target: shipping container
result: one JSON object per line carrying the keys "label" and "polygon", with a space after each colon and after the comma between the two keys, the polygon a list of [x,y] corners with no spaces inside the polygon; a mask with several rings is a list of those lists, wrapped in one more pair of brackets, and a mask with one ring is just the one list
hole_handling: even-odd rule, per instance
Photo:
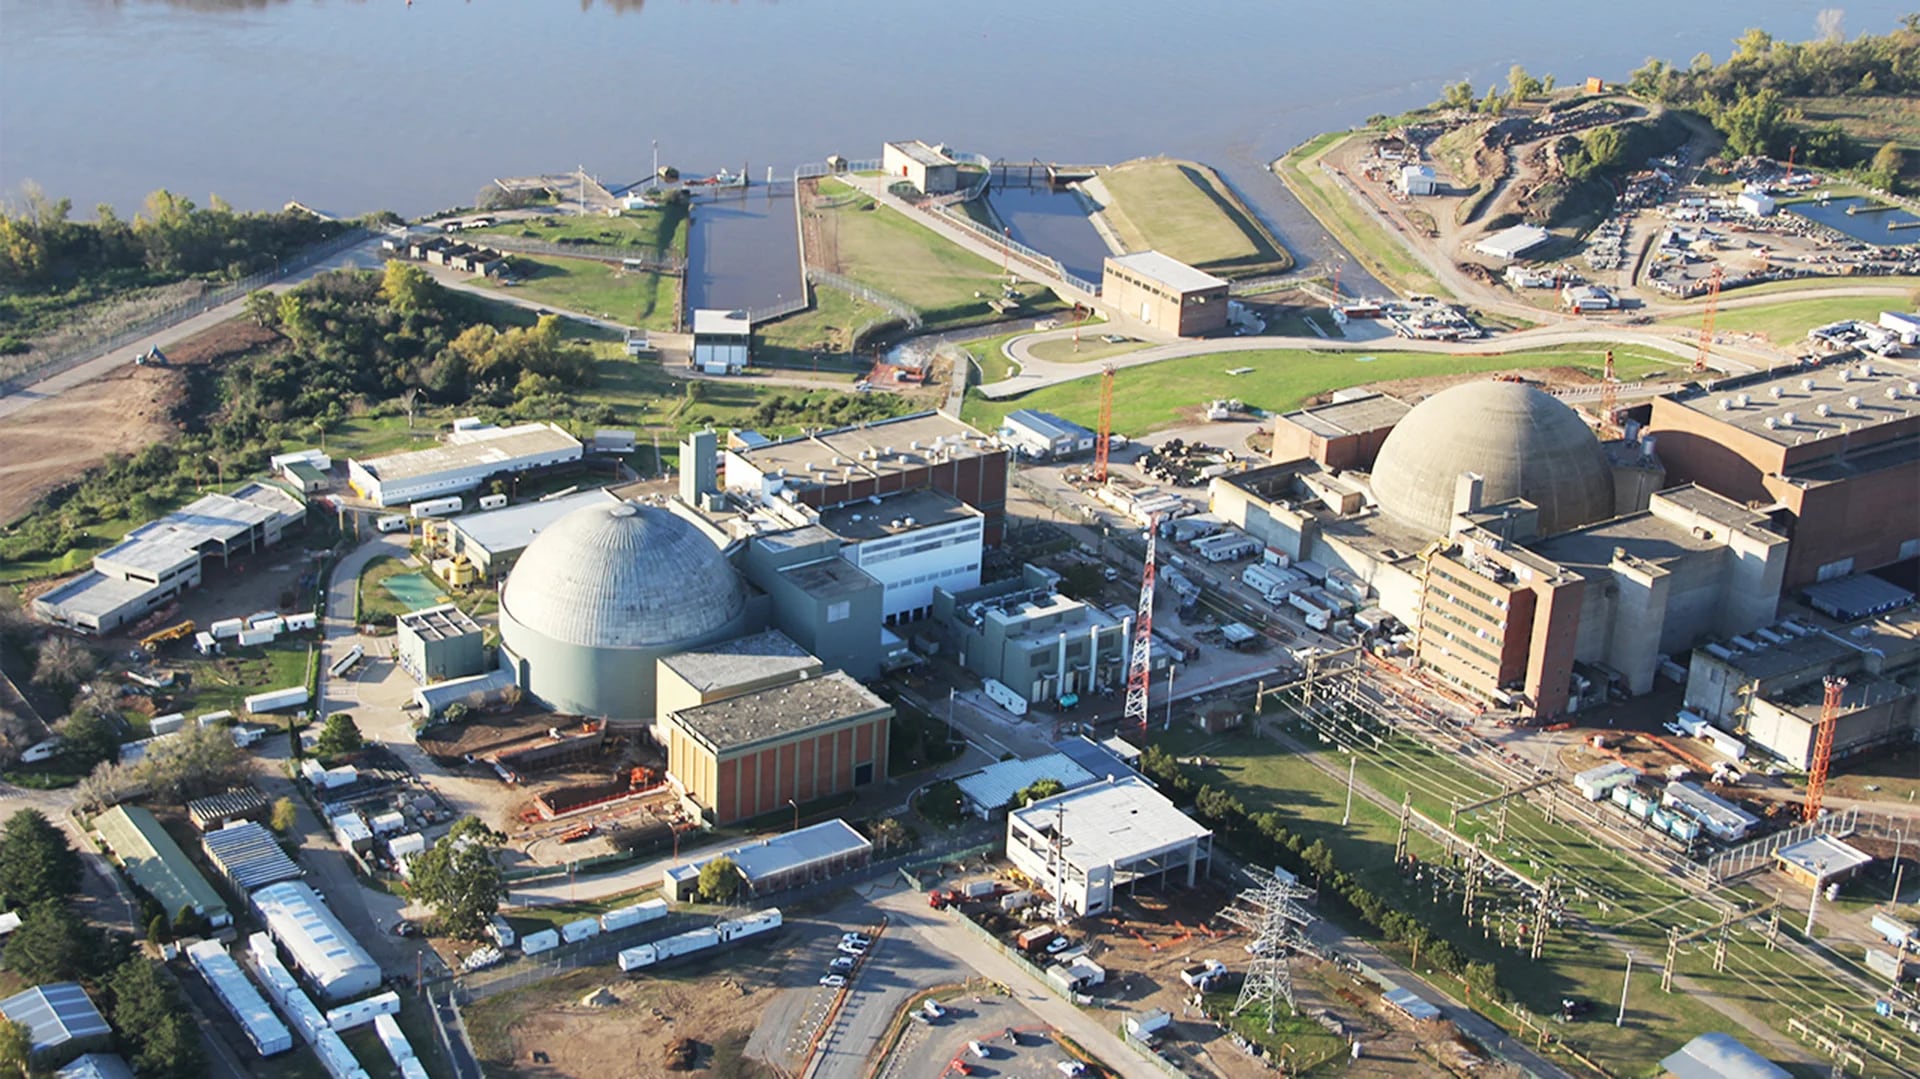
{"label": "shipping container", "polygon": [[246,712],[257,714],[271,712],[308,703],[309,697],[308,689],[304,685],[249,695],[243,699]]}
{"label": "shipping container", "polygon": [[780,927],[783,923],[782,912],[777,908],[772,908],[722,922],[715,927],[721,941],[733,941],[771,931]]}
{"label": "shipping container", "polygon": [[1301,613],[1306,625],[1315,630],[1324,631],[1330,627],[1332,618],[1332,609],[1320,604],[1303,592],[1294,592],[1287,597],[1288,604]]}
{"label": "shipping container", "polygon": [[241,647],[262,646],[272,643],[278,634],[276,629],[264,627],[256,629],[251,628],[241,631],[237,638],[237,642]]}
{"label": "shipping container", "polygon": [[231,639],[238,636],[241,631],[246,627],[243,619],[235,618],[230,618],[213,622],[209,627],[209,631],[214,638],[221,640]]}
{"label": "shipping container", "polygon": [[998,885],[992,880],[980,880],[966,883],[962,889],[963,894],[970,898],[979,898],[993,894]]}
{"label": "shipping container", "polygon": [[1016,945],[1023,951],[1029,951],[1037,945],[1041,945],[1056,935],[1052,926],[1048,924],[1042,924],[1023,931],[1016,936]]}
{"label": "shipping container", "polygon": [[501,508],[507,505],[508,499],[505,494],[489,494],[478,497],[478,507],[482,510],[492,510]]}
{"label": "shipping container", "polygon": [[186,718],[183,713],[172,713],[167,715],[154,717],[149,724],[151,735],[158,736],[172,734],[178,732],[185,726]]}
{"label": "shipping container", "polygon": [[1916,943],[1914,927],[1906,922],[1882,913],[1874,913],[1869,920],[1873,930],[1880,934],[1891,944],[1913,947]]}
{"label": "shipping container", "polygon": [[1028,712],[1029,704],[1025,698],[1006,685],[994,679],[988,678],[983,681],[985,693],[993,701],[1015,716],[1023,716]]}
{"label": "shipping container", "polygon": [[295,632],[311,630],[317,627],[317,612],[305,612],[286,615],[284,619],[286,632]]}
{"label": "shipping container", "polygon": [[198,725],[203,728],[213,726],[218,726],[231,724],[235,714],[227,710],[220,710],[200,715],[197,720]]}
{"label": "shipping container", "polygon": [[[488,934],[501,949],[510,948],[516,944],[517,936],[510,922],[503,916],[497,914],[490,917],[487,929]],[[388,849],[398,857],[398,852],[394,852],[391,843]],[[416,835],[411,838],[421,838]]]}
{"label": "shipping container", "polygon": [[382,533],[393,533],[405,530],[408,526],[408,519],[402,515],[384,515],[375,520],[376,530]]}

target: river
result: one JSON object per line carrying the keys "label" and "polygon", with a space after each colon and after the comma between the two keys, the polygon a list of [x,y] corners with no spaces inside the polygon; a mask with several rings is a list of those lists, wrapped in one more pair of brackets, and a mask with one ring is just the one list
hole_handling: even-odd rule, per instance
{"label": "river", "polygon": [[[1738,5],[1619,0],[1601,11],[1534,2],[1314,4],[1232,0],[1196,5],[1154,0],[990,0],[939,8],[890,0],[521,0],[0,0],[0,189],[12,195],[29,179],[82,209],[106,202],[131,215],[147,192],[163,186],[203,202],[215,192],[240,208],[277,207],[290,200],[342,214],[384,208],[410,215],[471,202],[493,176],[585,169],[613,185],[644,177],[654,154],[692,174],[744,166],[755,177],[834,154],[877,158],[882,140],[920,137],[997,157],[1098,163],[1163,153],[1215,164],[1297,254],[1318,259],[1332,244],[1264,169],[1268,161],[1314,133],[1431,101],[1447,81],[1500,82],[1515,61],[1568,82],[1593,74],[1618,79],[1653,54],[1683,63],[1702,49],[1724,58],[1740,30],[1756,24],[1786,39],[1812,35],[1814,8],[1800,0],[1752,0]],[[1848,5],[1848,29],[1885,32],[1911,0]]]}

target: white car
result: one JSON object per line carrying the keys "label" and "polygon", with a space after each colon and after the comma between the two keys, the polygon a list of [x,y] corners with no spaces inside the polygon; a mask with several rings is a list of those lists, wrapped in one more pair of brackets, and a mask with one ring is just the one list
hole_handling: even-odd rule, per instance
{"label": "white car", "polygon": [[1078,1061],[1062,1061],[1057,1063],[1056,1068],[1064,1075],[1069,1077],[1082,1075],[1085,1071],[1085,1065]]}
{"label": "white car", "polygon": [[841,952],[847,955],[856,957],[863,956],[867,947],[848,941],[843,941],[838,944],[837,949]]}
{"label": "white car", "polygon": [[829,974],[819,978],[819,985],[832,989],[838,989],[842,988],[847,984],[847,980],[843,975],[837,974]]}
{"label": "white car", "polygon": [[977,1058],[984,1059],[989,1057],[990,1053],[986,1046],[976,1040],[970,1040],[967,1044],[969,1052]]}
{"label": "white car", "polygon": [[931,998],[924,1002],[923,1009],[925,1013],[931,1018],[938,1019],[944,1017],[947,1010]]}
{"label": "white car", "polygon": [[1071,942],[1068,938],[1061,936],[1052,939],[1045,947],[1045,952],[1050,955],[1057,954],[1067,949],[1071,946]]}
{"label": "white car", "polygon": [[872,942],[872,938],[864,934],[853,932],[844,933],[841,939],[843,943],[848,943],[855,944],[863,948],[870,946]]}

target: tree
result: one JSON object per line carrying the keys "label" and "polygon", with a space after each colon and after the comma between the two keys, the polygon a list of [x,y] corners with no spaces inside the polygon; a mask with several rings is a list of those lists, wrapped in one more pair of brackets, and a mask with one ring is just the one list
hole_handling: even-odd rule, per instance
{"label": "tree", "polygon": [[63,740],[62,750],[67,758],[85,768],[117,757],[120,744],[120,735],[112,720],[101,712],[104,703],[97,694],[82,700],[71,715],[56,725],[56,732]]}
{"label": "tree", "polygon": [[30,1030],[25,1024],[10,1018],[0,1017],[0,1070],[11,1075],[27,1076],[29,1072],[32,1043]]}
{"label": "tree", "polygon": [[154,1027],[147,1031],[132,1061],[139,1074],[157,1079],[195,1079],[206,1074],[204,1055],[198,1031],[191,1019],[178,1010],[167,1015]]}
{"label": "tree", "polygon": [[161,971],[158,964],[138,954],[115,967],[106,982],[112,999],[109,1014],[113,1024],[137,1049],[134,1059],[141,1074],[181,1079],[203,1074],[204,1065],[197,1033],[190,1019],[186,1019],[176,986]]}
{"label": "tree", "polygon": [[911,834],[905,825],[896,818],[889,817],[873,822],[869,827],[869,835],[879,846],[883,854],[893,847],[909,842]]}
{"label": "tree", "polygon": [[1063,792],[1065,788],[1063,783],[1056,778],[1047,777],[1036,780],[1015,793],[1010,800],[1008,809],[1018,809],[1037,801],[1052,797]]}
{"label": "tree", "polygon": [[1463,977],[1469,989],[1483,998],[1497,1002],[1506,1000],[1506,994],[1498,982],[1497,971],[1493,964],[1480,962],[1469,962],[1464,968]]}
{"label": "tree", "polygon": [[703,865],[699,874],[696,889],[697,897],[705,902],[716,903],[730,901],[737,892],[740,884],[740,877],[737,865],[731,858],[721,855]]}
{"label": "tree", "polygon": [[440,285],[420,266],[398,260],[387,261],[379,294],[394,311],[403,316],[412,316],[438,309],[442,298]]}
{"label": "tree", "polygon": [[418,387],[410,387],[399,396],[400,403],[407,415],[409,430],[414,427],[416,409],[421,391]]}
{"label": "tree", "polygon": [[1898,179],[1904,167],[1904,155],[1898,143],[1894,141],[1888,141],[1877,150],[1870,164],[1868,179],[1872,185],[1887,191],[1893,191],[1898,183]]}
{"label": "tree", "polygon": [[179,733],[153,744],[130,772],[136,786],[143,787],[153,796],[176,803],[204,794],[226,789],[240,781],[246,770],[246,761],[226,728],[189,725]]}
{"label": "tree", "polygon": [[1463,80],[1457,83],[1447,84],[1443,89],[1439,103],[1445,107],[1470,110],[1473,106],[1475,99],[1473,88],[1469,81]]}
{"label": "tree", "polygon": [[505,893],[504,877],[493,856],[501,838],[477,818],[467,817],[457,822],[445,837],[411,860],[412,895],[434,910],[441,929],[450,935],[467,936],[477,935],[496,911]]}
{"label": "tree", "polygon": [[279,297],[269,289],[257,289],[248,294],[243,307],[244,315],[262,327],[271,329],[279,326]]}
{"label": "tree", "polygon": [[20,925],[7,939],[4,954],[7,969],[32,984],[76,978],[93,972],[103,951],[101,935],[86,924],[72,907],[55,900],[46,900],[28,908]]}
{"label": "tree", "polygon": [[316,752],[323,757],[338,757],[358,752],[365,743],[350,713],[334,713],[327,717],[315,744]]}
{"label": "tree", "polygon": [[277,834],[288,835],[297,825],[298,817],[296,805],[291,798],[283,797],[276,800],[271,808],[269,825]]}
{"label": "tree", "polygon": [[1508,94],[1513,101],[1518,102],[1538,95],[1544,90],[1540,80],[1530,75],[1522,65],[1515,63],[1510,69],[1507,81]]}
{"label": "tree", "polygon": [[61,690],[69,690],[85,682],[93,673],[97,666],[97,659],[90,650],[72,638],[61,636],[55,636],[46,640],[40,647],[32,680],[34,684]]}
{"label": "tree", "polygon": [[64,900],[79,892],[82,873],[80,857],[69,844],[65,835],[37,810],[23,808],[8,818],[0,832],[0,897],[9,909],[17,909],[48,900]]}
{"label": "tree", "polygon": [[148,942],[157,948],[171,939],[170,927],[164,915],[155,914],[148,923],[147,938]]}
{"label": "tree", "polygon": [[1778,92],[1770,88],[1764,88],[1753,94],[1742,89],[1732,104],[1725,106],[1714,118],[1715,126],[1726,136],[1728,152],[1735,156],[1762,155],[1770,153],[1784,121],[1785,107]]}
{"label": "tree", "polygon": [[176,939],[205,936],[211,928],[207,918],[189,904],[181,907],[173,917],[171,929]]}

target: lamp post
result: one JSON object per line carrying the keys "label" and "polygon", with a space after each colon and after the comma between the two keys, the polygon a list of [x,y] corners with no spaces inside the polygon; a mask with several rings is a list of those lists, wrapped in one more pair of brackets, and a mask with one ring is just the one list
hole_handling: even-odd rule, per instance
{"label": "lamp post", "polygon": [[1354,789],[1355,769],[1357,765],[1357,755],[1349,751],[1350,757],[1350,764],[1345,807],[1343,814],[1342,827],[1348,826],[1350,822],[1351,810]]}
{"label": "lamp post", "polygon": [[794,799],[790,798],[786,800],[787,804],[793,808],[793,831],[797,831],[799,823],[799,807]]}
{"label": "lamp post", "polygon": [[1627,959],[1626,970],[1623,983],[1619,1012],[1616,1018],[1616,1028],[1623,1027],[1633,962],[1633,957],[1630,953]]}

